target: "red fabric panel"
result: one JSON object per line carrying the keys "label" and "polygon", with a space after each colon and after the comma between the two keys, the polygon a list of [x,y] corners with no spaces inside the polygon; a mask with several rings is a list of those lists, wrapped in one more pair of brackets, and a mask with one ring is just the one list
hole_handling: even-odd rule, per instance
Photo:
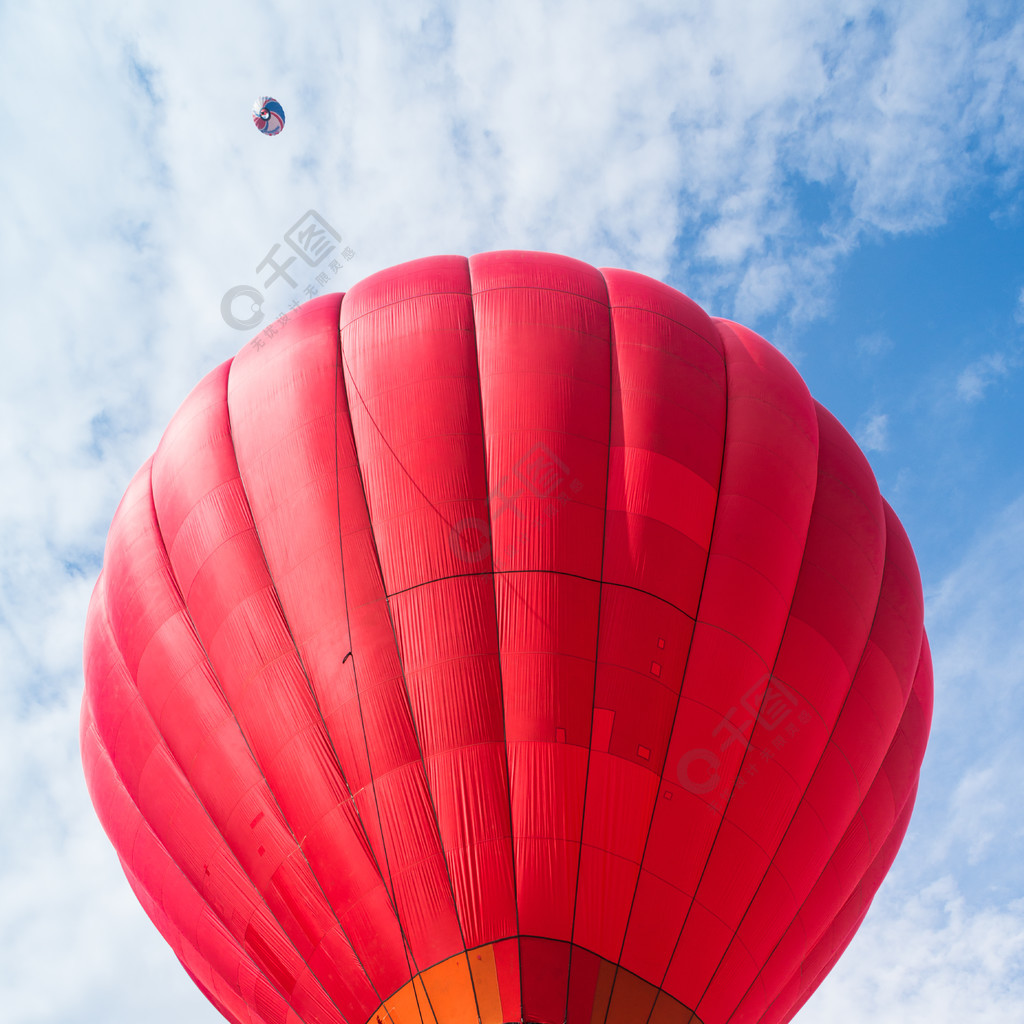
{"label": "red fabric panel", "polygon": [[[644,593],[618,586],[604,587],[601,617],[601,646],[595,693],[595,739],[590,761],[574,941],[613,961],[618,961],[668,745],[671,724],[678,701],[678,685],[692,626],[682,613]],[[602,750],[596,735],[600,715],[608,722],[608,736]]]}
{"label": "red fabric panel", "polygon": [[[266,563],[304,675],[349,797],[354,830],[370,845],[373,868],[383,881],[389,906],[394,907],[394,888],[372,788],[366,788],[371,775],[354,665],[347,663],[344,672],[336,669],[353,647],[347,614],[337,614],[346,604],[339,517],[339,462],[335,418],[343,404],[338,369],[338,318],[341,296],[329,296],[301,307],[271,342],[244,350],[233,362],[228,387],[228,410],[240,477]],[[393,910],[390,919],[381,926],[365,925],[357,942],[378,944],[390,959],[389,974],[380,977],[381,991],[387,993],[398,978],[409,978],[408,962]],[[337,806],[321,822],[310,845],[317,844],[323,831],[335,827],[343,811]],[[366,1017],[384,998],[378,995],[374,1004],[364,1007]],[[321,949],[317,961],[330,962]],[[293,889],[291,896],[301,901],[301,892]]]}
{"label": "red fabric panel", "polygon": [[606,963],[597,956],[575,946],[571,960],[568,997],[565,1018],[566,1024],[591,1024],[595,1009],[595,997],[602,968]]}
{"label": "red fabric panel", "polygon": [[831,923],[828,930],[801,966],[801,992],[789,1016],[802,1006],[835,964],[847,947],[869,911],[872,898],[890,869],[908,828],[917,792],[916,781],[899,817],[879,853],[859,883],[857,889]]}
{"label": "red fabric panel", "polygon": [[495,943],[493,948],[496,972],[504,1021],[514,1021],[522,1018],[520,978],[519,940],[518,935],[516,938]]}
{"label": "red fabric panel", "polygon": [[605,272],[612,315],[612,427],[604,578],[626,586],[605,586],[602,596],[600,650],[596,676],[594,741],[587,784],[587,807],[573,940],[615,962],[621,954],[675,714],[703,575],[716,503],[725,425],[725,366],[718,333],[704,312],[679,294],[638,275],[612,270]]}
{"label": "red fabric panel", "polygon": [[490,502],[493,565],[496,572],[523,571],[562,572],[593,580],[600,579],[607,480],[610,398],[610,337],[606,290],[602,276],[590,266],[562,257],[493,252],[470,259]]}
{"label": "red fabric panel", "polygon": [[698,619],[744,640],[769,667],[774,660],[791,602],[807,534],[815,488],[818,428],[814,405],[801,378],[780,353],[755,334],[739,325],[716,321],[727,355],[728,394],[726,448],[712,546]]}
{"label": "red fabric panel", "polygon": [[[571,938],[592,715],[608,461],[611,359],[607,294],[602,276],[592,268],[567,258],[495,253],[470,259],[488,483],[490,554],[495,574],[495,586],[508,748],[520,932],[567,940]],[[565,609],[539,616],[536,609]]]}
{"label": "red fabric panel", "polygon": [[[597,585],[574,577],[541,573],[495,575],[502,655],[502,675],[506,705],[506,722],[520,933],[568,937],[571,932],[588,751],[593,685],[593,627],[597,614]],[[533,611],[540,607],[565,610],[543,619]]]}
{"label": "red fabric panel", "polygon": [[[459,522],[483,512],[484,457],[468,269],[464,258],[423,260],[419,275],[376,274],[350,291],[342,319],[342,351],[356,447],[374,543],[380,561],[398,653],[430,801],[429,821],[408,821],[405,827],[433,832],[446,852],[444,883],[458,911],[454,929],[445,938],[445,954],[516,933],[507,775],[493,584],[488,577],[466,576],[463,552],[455,541]],[[437,922],[424,917],[422,926],[439,939]],[[386,328],[390,341],[384,350],[376,342]],[[443,955],[438,947],[430,955],[431,961]]]}
{"label": "red fabric panel", "polygon": [[537,1024],[562,1024],[566,1019],[567,994],[569,971],[570,948],[568,943],[525,936],[520,943],[520,954],[522,962],[522,1019]]}
{"label": "red fabric panel", "polygon": [[691,617],[695,615],[705,567],[719,485],[725,425],[725,361],[719,334],[705,313],[683,295],[642,275],[611,269],[603,271],[608,290],[613,336],[613,392],[607,526],[604,567],[605,579],[653,594]]}

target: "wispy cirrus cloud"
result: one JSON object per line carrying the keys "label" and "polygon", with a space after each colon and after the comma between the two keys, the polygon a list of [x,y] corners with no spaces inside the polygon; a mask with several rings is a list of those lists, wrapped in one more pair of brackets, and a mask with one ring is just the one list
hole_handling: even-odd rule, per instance
{"label": "wispy cirrus cloud", "polygon": [[856,435],[856,439],[861,448],[868,452],[874,451],[883,452],[889,448],[888,437],[888,415],[884,413],[875,413],[868,416],[862,424]]}
{"label": "wispy cirrus cloud", "polygon": [[1024,716],[1024,637],[1019,626],[1024,619],[1024,501],[1023,496],[1006,507],[992,522],[979,529],[975,542],[965,550],[962,562],[928,594],[926,614],[933,646],[936,677],[936,698],[931,747],[926,756],[922,799],[929,812],[936,814],[930,845],[921,844],[921,859],[934,871],[959,869],[963,891],[978,902],[1024,891],[1024,871],[1017,854],[1024,837],[1024,784],[1019,771],[1019,726]]}
{"label": "wispy cirrus cloud", "polygon": [[1015,356],[1006,352],[993,352],[985,355],[968,365],[958,376],[956,382],[956,394],[962,401],[973,403],[982,399],[987,391],[998,382],[1009,376],[1020,362]]}

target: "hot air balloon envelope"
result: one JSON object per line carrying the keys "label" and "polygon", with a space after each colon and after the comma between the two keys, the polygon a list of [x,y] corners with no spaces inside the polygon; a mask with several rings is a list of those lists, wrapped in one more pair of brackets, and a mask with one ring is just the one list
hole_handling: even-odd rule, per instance
{"label": "hot air balloon envelope", "polygon": [[210,373],[185,401],[117,509],[88,616],[81,740],[89,791],[134,891],[193,979],[228,1020],[330,1024],[674,1023],[786,1022],[818,986],[859,927],[907,829],[930,720],[932,682],[919,577],[910,545],[857,446],[777,351],[747,328],[708,316],[683,294],[644,276],[543,253],[499,252],[416,260],[305,304]]}
{"label": "hot air balloon envelope", "polygon": [[252,114],[254,123],[260,132],[273,137],[282,131],[285,123],[285,117],[282,105],[274,97],[265,96],[258,98],[254,105]]}

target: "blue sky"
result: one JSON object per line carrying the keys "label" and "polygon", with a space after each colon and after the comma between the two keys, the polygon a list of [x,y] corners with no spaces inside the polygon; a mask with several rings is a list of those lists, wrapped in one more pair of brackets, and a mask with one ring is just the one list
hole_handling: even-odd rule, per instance
{"label": "blue sky", "polygon": [[[0,165],[0,347],[0,978],[0,1005],[15,1024],[219,1021],[137,906],[87,800],[76,746],[84,614],[115,504],[191,385],[248,339],[221,319],[221,298],[232,285],[262,286],[256,267],[307,209],[319,211],[353,253],[325,288],[339,291],[377,269],[431,253],[531,247],[652,274],[687,292],[714,315],[738,318],[780,346],[863,448],[918,552],[936,668],[935,719],[916,812],[905,845],[858,938],[798,1019],[811,1024],[1024,1021],[1024,808],[1019,735],[1024,723],[1024,65],[1024,14],[1014,0],[891,2],[824,0],[580,2],[183,3],[130,7],[103,1],[48,9],[0,4],[0,93],[6,97]],[[284,103],[288,125],[277,139],[261,138],[249,119],[252,100],[269,92]],[[277,314],[314,282],[266,286],[266,314]]]}

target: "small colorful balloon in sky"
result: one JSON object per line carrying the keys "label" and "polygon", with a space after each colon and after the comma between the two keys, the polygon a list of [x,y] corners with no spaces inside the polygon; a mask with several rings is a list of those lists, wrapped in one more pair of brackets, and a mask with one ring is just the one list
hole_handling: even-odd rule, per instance
{"label": "small colorful balloon in sky", "polygon": [[253,119],[256,126],[261,133],[270,136],[275,136],[283,130],[285,122],[283,107],[274,97],[265,96],[259,98],[253,106]]}

